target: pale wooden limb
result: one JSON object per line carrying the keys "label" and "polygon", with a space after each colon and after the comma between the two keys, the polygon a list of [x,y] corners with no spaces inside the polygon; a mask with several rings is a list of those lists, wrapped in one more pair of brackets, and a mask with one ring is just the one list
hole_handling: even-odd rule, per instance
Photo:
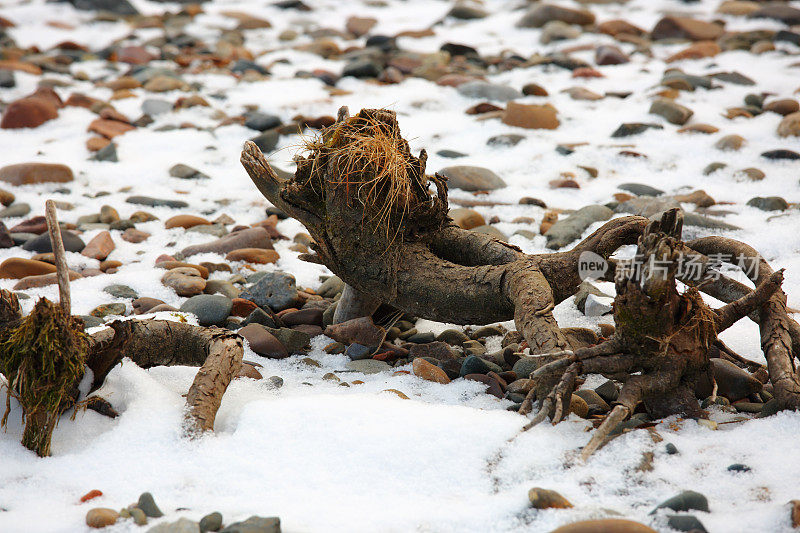
{"label": "pale wooden limb", "polygon": [[628,416],[630,412],[628,408],[622,405],[616,405],[600,426],[594,433],[591,439],[583,449],[581,453],[581,460],[585,462],[593,453],[603,445],[610,434],[617,426],[621,422]]}
{"label": "pale wooden limb", "polygon": [[52,248],[54,255],[57,274],[60,302],[62,308],[67,315],[71,315],[71,302],[69,282],[69,270],[66,262],[64,246],[57,218],[55,204],[53,200],[47,200],[46,203],[45,215]]}

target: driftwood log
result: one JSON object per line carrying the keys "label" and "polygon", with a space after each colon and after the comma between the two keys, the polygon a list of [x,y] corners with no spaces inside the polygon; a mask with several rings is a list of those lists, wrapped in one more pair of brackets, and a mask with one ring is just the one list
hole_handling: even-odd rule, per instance
{"label": "driftwood log", "polygon": [[[683,243],[680,239],[682,216],[673,212],[654,225],[646,218],[634,216],[612,219],[569,251],[528,256],[513,246],[486,235],[459,229],[449,217],[446,179],[425,174],[426,152],[412,156],[392,111],[367,109],[352,117],[342,107],[337,122],[307,144],[307,155],[296,157],[297,169],[293,179],[280,179],[254,142],[246,142],[240,160],[259,191],[275,206],[302,223],[314,239],[313,252],[301,258],[325,265],[347,284],[334,319],[338,321],[371,314],[382,302],[418,317],[456,324],[485,324],[513,319],[533,354],[549,354],[562,359],[547,370],[559,370],[547,388],[553,411],[561,405],[556,421],[563,415],[563,404],[579,372],[606,372],[616,364],[616,375],[630,375],[634,368],[659,373],[657,378],[631,380],[609,423],[623,419],[643,399],[655,415],[681,411],[696,415],[699,408],[688,396],[687,383],[708,364],[708,349],[723,347],[715,335],[746,314],[761,326],[763,348],[780,408],[800,408],[800,383],[793,359],[800,354],[800,326],[786,314],[786,296],[780,288],[781,279],[752,248],[736,241],[714,237]],[[620,330],[612,339],[578,354],[570,352],[568,342],[552,315],[553,307],[575,293],[581,281],[578,265],[582,252],[592,252],[606,259],[622,246],[639,243],[639,255],[682,254],[701,265],[701,282],[672,268],[663,282],[640,285],[630,280],[619,282],[615,312]],[[708,256],[741,253],[757,259],[761,266],[753,280],[756,291],[721,274],[708,276],[717,266]],[[666,352],[658,356],[658,364],[620,355],[640,347],[654,357],[667,339]],[[699,290],[730,304],[715,312],[703,303]],[[689,291],[680,295],[675,288],[675,278],[691,286]],[[636,329],[638,318],[652,316],[653,324]],[[661,340],[651,342],[645,333],[648,328]],[[609,279],[615,279],[615,262],[610,260]],[[540,409],[542,418],[555,414],[549,409]],[[532,409],[528,400],[522,412]]]}

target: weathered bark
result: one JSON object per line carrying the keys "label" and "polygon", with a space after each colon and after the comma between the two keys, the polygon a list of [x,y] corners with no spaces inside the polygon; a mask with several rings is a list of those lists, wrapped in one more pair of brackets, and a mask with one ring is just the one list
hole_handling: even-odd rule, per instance
{"label": "weathered bark", "polygon": [[[588,249],[606,258],[622,245],[633,244],[648,220],[641,217],[625,217],[610,221],[569,252],[528,256],[515,247],[493,238],[457,228],[447,216],[447,186],[440,176],[425,177],[425,152],[414,158],[400,136],[394,113],[382,110],[364,110],[352,119],[343,112],[339,122],[324,132],[307,157],[297,159],[298,167],[294,180],[281,180],[254,143],[246,143],[240,160],[259,191],[279,209],[302,222],[313,237],[315,254],[304,258],[324,264],[356,292],[421,318],[459,324],[486,324],[514,318],[534,354],[566,347],[566,342],[551,313],[553,307],[576,291],[580,281],[577,265],[580,254]],[[402,194],[390,192],[397,183],[383,180],[381,172],[365,160],[354,166],[351,156],[363,136],[373,134],[391,139],[390,154],[403,159]],[[375,222],[377,212],[389,220],[385,226]],[[429,181],[436,186],[436,196],[427,191]],[[363,190],[378,190],[370,197]],[[350,307],[354,299],[344,301]]]}
{"label": "weathered bark", "polygon": [[[254,143],[246,143],[240,160],[259,191],[274,205],[304,224],[314,239],[314,253],[303,258],[326,265],[353,290],[344,301],[344,309],[367,311],[366,302],[381,302],[417,317],[458,324],[485,324],[513,319],[533,354],[563,351],[569,346],[552,314],[553,307],[576,292],[581,281],[578,263],[582,252],[592,252],[606,259],[623,245],[638,243],[640,261],[652,257],[668,263],[665,277],[645,277],[642,282],[617,275],[615,261],[609,274],[617,280],[615,311],[617,332],[605,349],[575,351],[557,373],[542,374],[533,393],[549,416],[561,419],[575,371],[590,371],[628,380],[620,401],[628,415],[642,401],[654,416],[679,411],[695,416],[701,410],[689,392],[697,376],[708,371],[710,349],[720,354],[715,335],[743,316],[757,311],[772,378],[786,394],[781,403],[792,408],[800,398],[800,384],[791,365],[791,340],[800,341],[800,329],[786,314],[780,274],[759,276],[756,292],[729,280],[706,281],[680,295],[675,285],[679,255],[692,255],[701,260],[703,279],[713,265],[703,254],[735,241],[681,243],[682,214],[670,210],[655,224],[640,216],[612,219],[570,251],[532,256],[496,239],[457,228],[447,216],[447,189],[444,177],[425,175],[426,152],[415,158],[400,135],[394,113],[383,110],[363,110],[352,119],[343,108],[338,121],[307,146],[308,156],[297,158],[297,173],[289,181],[279,178]],[[698,288],[731,304],[716,312],[703,303]],[[531,410],[530,397],[521,411]],[[428,192],[430,182],[436,187],[435,195]]]}
{"label": "weathered bark", "polygon": [[187,395],[187,407],[184,426],[185,432],[190,437],[213,429],[215,416],[229,383],[238,373],[242,365],[243,349],[241,337],[221,328],[193,326],[185,323],[154,320],[129,320],[112,322],[109,329],[104,329],[92,336],[93,344],[86,364],[94,373],[93,390],[97,389],[114,366],[126,357],[143,368],[177,365],[201,366]]}
{"label": "weathered bark", "polygon": [[59,291],[60,304],[67,315],[71,314],[71,300],[69,282],[69,271],[66,260],[65,251],[56,213],[56,207],[53,200],[46,200],[46,220],[57,271],[57,279]]}

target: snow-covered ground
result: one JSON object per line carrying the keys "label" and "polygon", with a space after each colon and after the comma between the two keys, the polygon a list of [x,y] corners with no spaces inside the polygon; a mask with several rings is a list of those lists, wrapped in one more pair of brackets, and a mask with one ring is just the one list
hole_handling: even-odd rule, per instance
{"label": "snow-covered ground", "polygon": [[[507,445],[526,420],[506,409],[511,403],[483,393],[481,383],[459,380],[444,386],[408,375],[339,373],[343,381],[364,380],[347,388],[321,378],[326,372],[345,371],[346,356],[323,353],[328,338],[316,337],[310,354],[322,367],[307,366],[299,355],[285,360],[264,359],[247,349],[245,358],[263,364],[262,375],[283,377],[284,386],[273,390],[267,380],[236,379],[225,394],[214,433],[192,443],[180,437],[181,408],[196,369],[181,367],[140,369],[128,360],[111,372],[101,392],[122,415],[114,421],[89,411],[63,417],[53,436],[52,457],[42,459],[20,446],[20,412],[12,408],[8,428],[0,433],[0,532],[83,532],[85,511],[94,506],[122,508],[150,490],[169,521],[221,511],[227,523],[253,515],[280,516],[285,532],[347,531],[351,532],[546,531],[577,519],[621,515],[669,532],[664,523],[647,515],[658,503],[686,489],[707,495],[711,513],[696,513],[709,532],[791,531],[787,501],[800,498],[800,413],[719,425],[715,431],[691,421],[664,420],[655,429],[665,440],[655,444],[646,430],[618,437],[586,464],[571,462],[572,452],[589,440],[591,424],[573,415],[559,426],[540,425]],[[83,314],[114,299],[101,289],[116,282],[177,307],[184,300],[159,282],[164,271],[152,267],[157,256],[210,240],[210,236],[163,227],[164,220],[181,211],[213,219],[224,213],[243,225],[263,220],[266,204],[238,162],[242,143],[257,132],[236,124],[218,127],[221,115],[236,116],[252,105],[281,117],[335,115],[338,108],[387,107],[394,110],[413,151],[426,148],[430,173],[448,165],[477,165],[495,170],[509,185],[479,198],[513,205],[475,208],[506,234],[537,227],[546,209],[516,203],[523,196],[541,198],[551,208],[569,209],[610,202],[620,183],[646,183],[673,195],[702,188],[730,213],[722,219],[745,229],[725,233],[755,246],[775,268],[785,268],[789,307],[800,308],[800,209],[768,213],[744,204],[754,196],[783,196],[790,204],[800,202],[800,161],[770,161],[759,154],[779,147],[800,152],[800,137],[777,137],[780,116],[774,113],[730,120],[722,115],[752,92],[790,99],[800,87],[800,48],[784,41],[762,56],[735,50],[710,58],[666,64],[663,60],[687,44],[655,44],[650,57],[606,35],[588,32],[573,40],[540,45],[541,30],[516,28],[522,1],[486,0],[489,17],[471,21],[443,20],[429,37],[397,39],[400,49],[431,53],[447,42],[469,44],[485,56],[511,51],[525,58],[581,45],[616,44],[632,57],[628,64],[599,67],[605,78],[573,78],[565,68],[528,67],[490,75],[488,80],[518,88],[532,81],[548,89],[549,97],[526,96],[518,102],[554,104],[562,125],[556,130],[523,130],[463,113],[479,101],[418,77],[391,86],[347,77],[336,83],[346,94],[331,94],[319,79],[295,77],[297,71],[341,70],[344,64],[293,48],[313,41],[302,28],[343,28],[351,15],[376,17],[375,35],[425,29],[444,17],[453,4],[435,0],[338,1],[306,0],[312,11],[281,10],[262,0],[214,0],[182,31],[212,44],[236,22],[222,11],[243,11],[270,21],[273,28],[247,31],[245,45],[272,74],[260,81],[242,81],[220,71],[182,75],[212,104],[158,115],[153,124],[116,138],[119,163],[88,161],[86,126],[97,116],[85,108],[63,107],[58,118],[30,130],[0,130],[0,166],[29,161],[64,163],[75,171],[74,183],[49,184],[7,188],[40,215],[48,197],[75,205],[59,215],[67,223],[112,204],[124,218],[142,207],[124,203],[131,194],[185,200],[189,209],[146,208],[161,219],[136,225],[153,235],[141,245],[116,239],[112,258],[123,262],[117,273],[73,281],[73,312]],[[67,39],[98,50],[127,35],[134,44],[162,35],[163,29],[132,29],[126,22],[92,22],[93,14],[60,2],[0,0],[0,15],[17,24],[6,31],[20,46],[47,49]],[[735,70],[757,81],[752,88],[720,82],[721,89],[680,93],[679,102],[695,111],[689,124],[707,123],[720,129],[712,135],[683,133],[648,110],[665,69],[673,66],[693,75]],[[685,13],[703,20],[724,19],[728,30],[787,29],[779,22],[715,14],[719,2],[631,0],[626,3],[588,4],[600,22],[621,17],[649,31],[665,13]],[[299,286],[317,288],[326,268],[299,261],[288,240],[275,243],[281,259],[272,267],[295,274]],[[722,339],[744,356],[763,363],[757,326],[746,320],[722,334]],[[534,486],[557,490],[574,504],[572,509],[531,510],[526,492]],[[75,91],[106,100],[113,92],[65,74],[46,73],[44,77],[70,84],[56,89],[63,99]],[[118,111],[135,120],[146,98],[176,100],[182,92],[154,94],[135,88],[133,97],[111,102]],[[8,102],[34,92],[42,76],[16,72],[17,87],[0,90],[0,99]],[[126,70],[99,59],[71,65],[90,79],[117,76]],[[555,310],[562,326],[595,326],[601,320],[583,317],[570,298]],[[289,171],[302,137],[283,135],[271,161]],[[577,85],[596,92],[631,91],[629,98],[576,101],[561,90]],[[622,122],[654,122],[665,128],[615,140],[610,135]],[[182,162],[209,174],[210,180],[183,181],[168,176],[169,167]],[[509,240],[529,253],[545,252],[545,238],[514,235]],[[719,137],[736,133],[747,139],[740,151],[722,152],[713,147]],[[131,0],[143,14],[177,11],[180,5]],[[510,133],[526,135],[515,147],[487,147],[489,137]],[[547,184],[566,172],[573,173],[581,188],[553,189]],[[734,171],[755,166],[767,175],[761,182],[742,179]],[[278,223],[278,230],[291,239],[303,226],[291,219]],[[0,249],[0,260],[34,255],[17,248]],[[97,265],[95,260],[69,253],[70,266]],[[646,452],[654,452],[653,471],[636,470]],[[364,45],[364,39],[331,38],[342,48]],[[567,158],[555,150],[559,144],[583,143]],[[26,292],[56,300],[55,285]],[[82,505],[77,499],[93,488],[105,495]],[[702,171],[713,160],[729,166],[706,177]],[[445,148],[468,154],[454,161],[436,154]],[[113,525],[110,531],[139,531],[130,520]],[[277,39],[288,28],[301,32],[291,43]],[[712,409],[712,419],[723,423],[737,417]],[[520,215],[534,218],[536,227],[510,222]],[[732,463],[746,463],[749,473],[727,472]],[[593,50],[571,54],[593,65]],[[623,157],[619,150],[635,150],[648,158]],[[157,130],[187,122],[199,128]],[[664,443],[672,442],[680,453],[667,456]],[[599,177],[591,178],[580,166],[596,167]],[[452,199],[473,198],[469,193],[455,190]],[[192,260],[221,261],[209,253]],[[0,288],[10,289],[16,281],[3,279]],[[404,400],[386,389],[401,391],[411,398]],[[87,243],[99,230],[82,234]],[[24,219],[5,219],[9,228]]]}

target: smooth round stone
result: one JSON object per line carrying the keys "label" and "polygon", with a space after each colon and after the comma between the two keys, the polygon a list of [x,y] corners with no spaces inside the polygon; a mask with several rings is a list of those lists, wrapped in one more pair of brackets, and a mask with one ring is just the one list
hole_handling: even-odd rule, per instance
{"label": "smooth round stone", "polygon": [[352,360],[362,360],[371,358],[374,351],[374,347],[370,347],[362,345],[357,343],[352,343],[345,351],[345,355],[349,357]]}
{"label": "smooth round stone", "polygon": [[651,186],[645,184],[635,183],[626,183],[618,186],[619,189],[626,191],[638,196],[650,196],[655,197],[664,194],[664,191]]}
{"label": "smooth round stone", "polygon": [[206,285],[206,281],[202,277],[200,273],[197,269],[189,267],[178,267],[168,271],[160,280],[164,285],[172,288],[180,296],[191,297],[202,293]]}
{"label": "smooth round stone", "polygon": [[259,324],[247,324],[236,332],[245,338],[248,342],[252,350],[258,354],[271,359],[281,359],[289,356],[288,352],[285,346],[265,327]]}
{"label": "smooth round stone", "polygon": [[390,365],[383,361],[371,359],[350,361],[346,364],[346,368],[351,371],[360,372],[364,374],[375,374],[380,372],[387,371],[391,369]]}
{"label": "smooth round stone", "polygon": [[[44,233],[28,241],[23,246],[24,250],[42,253],[48,253],[53,251],[49,233]],[[61,235],[65,251],[70,252],[80,252],[85,248],[85,244],[81,238],[71,232],[61,229]]]}
{"label": "smooth round stone", "polygon": [[441,341],[451,345],[460,345],[464,342],[468,341],[469,337],[461,331],[456,329],[448,329],[441,332],[436,338],[437,341]]}
{"label": "smooth round stone", "polygon": [[110,285],[104,288],[103,291],[117,298],[130,299],[135,299],[139,298],[138,294],[135,290],[131,288],[126,285],[118,284],[113,284],[115,285]]}
{"label": "smooth round stone", "polygon": [[135,299],[132,303],[132,306],[136,315],[147,313],[153,308],[160,305],[166,305],[163,301],[155,298],[145,297]]}
{"label": "smooth round stone", "polygon": [[657,533],[655,530],[643,524],[625,519],[608,518],[604,519],[589,520],[576,522],[562,526],[552,531],[551,533]]}
{"label": "smooth round stone", "polygon": [[180,306],[180,311],[194,314],[197,318],[199,326],[223,325],[232,308],[232,300],[226,296],[219,294],[200,294],[189,298]]}
{"label": "smooth round stone", "polygon": [[89,313],[91,315],[100,318],[104,318],[108,316],[124,316],[126,313],[126,305],[122,303],[112,303],[108,304],[104,304],[97,307]]}
{"label": "smooth round stone", "polygon": [[561,509],[572,508],[573,506],[569,501],[556,491],[536,487],[529,490],[528,496],[532,507],[536,509]]}
{"label": "smooth round stone", "polygon": [[218,531],[222,527],[223,519],[222,514],[218,512],[214,512],[205,516],[200,520],[199,527],[201,533],[212,532]]}
{"label": "smooth round stone", "polygon": [[707,498],[703,494],[690,490],[681,492],[658,505],[650,514],[654,514],[656,510],[666,508],[676,511],[685,511],[696,510],[709,512],[709,507]]}
{"label": "smooth round stone", "polygon": [[87,525],[92,528],[100,529],[115,524],[119,517],[119,515],[116,510],[105,508],[95,508],[88,511],[85,520]]}
{"label": "smooth round stone", "polygon": [[140,495],[138,502],[136,506],[140,509],[149,517],[154,518],[158,518],[164,515],[163,513],[156,504],[153,497],[151,493],[145,492]]}
{"label": "smooth round stone", "polygon": [[34,276],[48,274],[56,272],[56,267],[52,264],[42,261],[23,258],[11,257],[0,263],[0,279],[21,279],[30,276]]}

